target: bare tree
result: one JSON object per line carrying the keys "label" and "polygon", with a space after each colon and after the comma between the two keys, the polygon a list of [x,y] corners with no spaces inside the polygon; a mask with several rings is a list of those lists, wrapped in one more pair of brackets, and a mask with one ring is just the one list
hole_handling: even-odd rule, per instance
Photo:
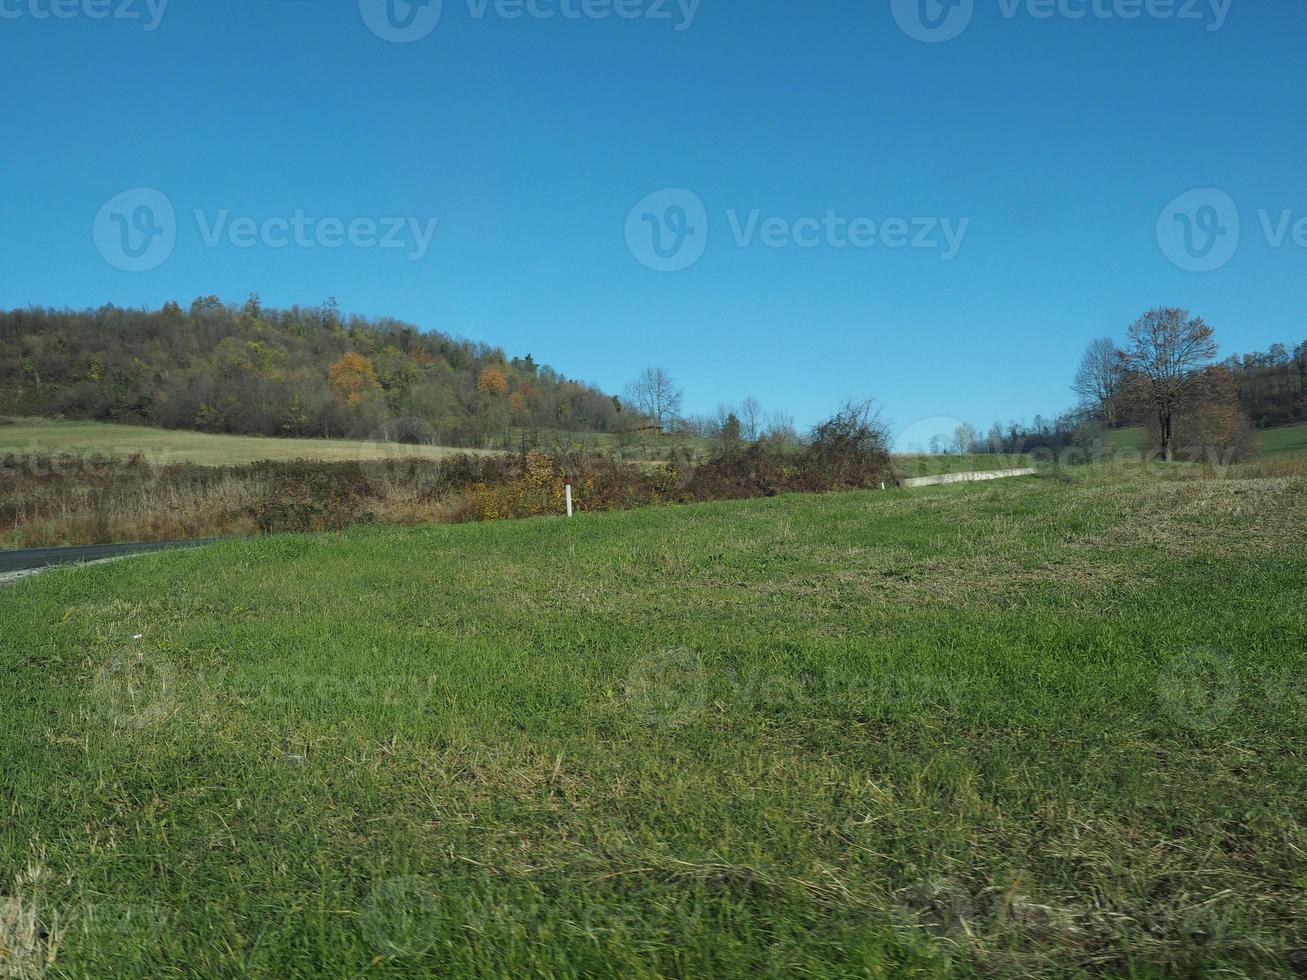
{"label": "bare tree", "polygon": [[644,370],[639,377],[626,387],[626,397],[640,412],[656,422],[662,431],[666,430],[681,408],[683,399],[683,391],[677,387],[666,369],[659,367],[649,367]]}
{"label": "bare tree", "polygon": [[741,403],[739,415],[742,426],[743,437],[751,442],[755,442],[759,439],[762,414],[762,407],[758,400],[752,397],[748,397]]}
{"label": "bare tree", "polygon": [[800,438],[793,416],[785,411],[778,410],[771,412],[767,419],[766,434],[768,438],[783,445],[794,445],[800,443]]}
{"label": "bare tree", "polygon": [[1088,409],[1097,412],[1110,428],[1115,426],[1123,387],[1123,364],[1122,353],[1111,338],[1100,338],[1091,342],[1084,353],[1073,382],[1073,389]]}
{"label": "bare tree", "polygon": [[1165,460],[1170,461],[1174,458],[1174,423],[1177,412],[1182,410],[1200,382],[1202,369],[1215,358],[1217,351],[1212,328],[1200,317],[1191,317],[1188,311],[1176,308],[1160,308],[1147,312],[1129,328],[1130,347],[1121,356],[1123,367],[1133,377],[1141,397],[1150,407],[1159,428]]}
{"label": "bare tree", "polygon": [[968,454],[973,452],[975,445],[981,440],[976,428],[966,423],[962,423],[955,430],[953,438],[953,446],[958,454]]}
{"label": "bare tree", "polygon": [[693,414],[680,420],[685,433],[692,436],[703,438],[709,438],[714,434],[715,424],[709,416],[702,414]]}

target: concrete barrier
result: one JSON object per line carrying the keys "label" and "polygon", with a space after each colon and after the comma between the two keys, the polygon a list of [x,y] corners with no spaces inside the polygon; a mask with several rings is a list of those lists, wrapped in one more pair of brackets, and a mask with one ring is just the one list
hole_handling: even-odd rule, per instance
{"label": "concrete barrier", "polygon": [[900,485],[904,487],[920,487],[965,482],[986,481],[1007,478],[1034,475],[1038,472],[1033,468],[977,472],[963,472],[916,478],[907,478],[900,481]]}

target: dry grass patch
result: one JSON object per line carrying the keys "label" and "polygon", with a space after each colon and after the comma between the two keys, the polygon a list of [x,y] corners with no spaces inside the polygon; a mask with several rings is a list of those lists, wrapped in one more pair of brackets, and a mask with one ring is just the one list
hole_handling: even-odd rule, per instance
{"label": "dry grass patch", "polygon": [[45,972],[55,961],[60,939],[46,923],[41,897],[44,872],[40,865],[30,865],[16,876],[10,896],[0,893],[0,977],[27,980],[44,976]]}

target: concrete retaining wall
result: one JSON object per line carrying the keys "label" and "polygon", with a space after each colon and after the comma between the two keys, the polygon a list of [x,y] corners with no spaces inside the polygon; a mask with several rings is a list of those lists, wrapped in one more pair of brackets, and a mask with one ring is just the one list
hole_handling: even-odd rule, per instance
{"label": "concrete retaining wall", "polygon": [[981,472],[964,472],[925,477],[903,479],[900,485],[906,487],[917,487],[948,484],[964,482],[985,481],[1007,478],[1033,475],[1037,473],[1037,469],[1031,468]]}

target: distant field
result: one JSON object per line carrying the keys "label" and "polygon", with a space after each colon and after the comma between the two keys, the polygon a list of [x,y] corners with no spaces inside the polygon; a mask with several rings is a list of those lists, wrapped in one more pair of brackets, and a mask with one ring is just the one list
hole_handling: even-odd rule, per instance
{"label": "distant field", "polygon": [[1111,479],[1094,473],[932,489],[795,497],[551,519],[264,539],[44,575],[0,592],[0,770],[6,774],[0,835],[0,910],[10,925],[10,955],[53,976],[1062,977],[1294,976],[1307,946],[1307,555],[1307,475],[1193,481],[1178,466]]}
{"label": "distant field", "polygon": [[613,434],[595,433],[575,435],[576,443],[616,453],[624,449],[629,457],[650,460],[664,459],[670,451],[686,452],[695,460],[708,458],[718,451],[718,445],[711,439],[686,435],[674,435],[662,436],[643,434],[624,440]]}
{"label": "distant field", "polygon": [[1142,451],[1147,449],[1149,445],[1146,428],[1141,426],[1113,430],[1108,437],[1113,449],[1118,450],[1137,450]]}
{"label": "distant field", "polygon": [[1307,424],[1265,430],[1259,433],[1261,441],[1261,450],[1264,455],[1293,454],[1307,454]]}
{"label": "distant field", "polygon": [[[435,459],[462,452],[483,455],[483,451],[436,447],[381,445],[345,440],[272,438],[213,434],[106,423],[26,418],[0,423],[0,452],[98,453],[122,457],[139,451],[155,462],[189,462],[205,465],[237,465],[254,462],[304,459],[327,462],[394,457],[401,454]],[[548,433],[543,436],[552,443],[594,448],[614,452],[624,448],[629,459],[663,459],[671,450],[688,451],[697,459],[712,454],[712,441],[688,436],[667,437],[637,436],[623,442],[613,435],[594,433]]]}
{"label": "distant field", "polygon": [[[407,455],[436,458],[464,452],[485,454],[475,450],[370,444],[346,440],[288,439],[211,434],[106,423],[19,419],[8,425],[0,420],[0,453],[71,453],[81,455],[96,453],[120,457],[140,452],[154,462],[189,462],[205,465],[237,465],[268,460],[277,461],[301,459],[323,461],[367,460]],[[706,458],[716,451],[712,440],[686,436],[667,437],[639,436],[624,443],[609,434],[576,434],[563,437],[566,443],[616,452],[623,447],[632,459],[662,459],[671,450],[688,451],[694,459]],[[905,475],[913,476],[1028,465],[1026,456],[897,456]]]}
{"label": "distant field", "polygon": [[[1260,451],[1262,455],[1292,454],[1307,454],[1307,424],[1302,424],[1258,431],[1257,435],[1260,441]],[[1114,431],[1110,438],[1115,449],[1144,450],[1149,446],[1145,427],[1134,427]]]}
{"label": "distant field", "polygon": [[[295,460],[338,461],[387,458],[397,456],[400,447],[343,440],[287,439],[214,434],[105,423],[20,419],[14,424],[0,424],[0,452],[102,454],[120,457],[141,453],[155,463],[188,462],[204,465],[237,465],[254,462]],[[403,455],[434,458],[476,450],[460,450],[426,446],[404,446]]]}

